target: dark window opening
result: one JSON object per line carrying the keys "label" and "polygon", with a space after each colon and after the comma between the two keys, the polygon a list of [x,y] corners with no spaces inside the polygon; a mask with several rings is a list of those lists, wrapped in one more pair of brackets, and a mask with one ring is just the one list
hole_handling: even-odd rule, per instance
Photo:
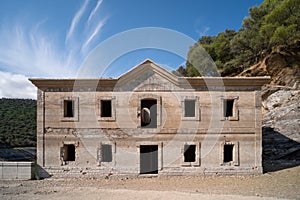
{"label": "dark window opening", "polygon": [[142,100],[141,103],[141,127],[146,128],[157,128],[157,100]]}
{"label": "dark window opening", "polygon": [[196,160],[196,145],[184,145],[184,162],[195,162]]}
{"label": "dark window opening", "polygon": [[69,145],[64,145],[63,148],[63,160],[66,161],[75,161],[75,145],[71,144],[67,144]]}
{"label": "dark window opening", "polygon": [[233,115],[233,111],[234,99],[224,99],[224,117],[232,117]]}
{"label": "dark window opening", "polygon": [[73,100],[64,100],[64,117],[74,117],[74,104]]}
{"label": "dark window opening", "polygon": [[112,146],[110,145],[104,144],[100,147],[102,147],[101,150],[101,155],[102,153],[101,158],[102,158],[101,161],[104,162],[112,162]]}
{"label": "dark window opening", "polygon": [[111,100],[101,100],[101,117],[112,117],[112,109]]}
{"label": "dark window opening", "polygon": [[140,148],[140,173],[143,174],[158,174],[158,145],[141,145]]}
{"label": "dark window opening", "polygon": [[195,117],[195,102],[196,104],[195,100],[186,100],[184,101],[185,113],[184,111],[185,116],[183,117]]}
{"label": "dark window opening", "polygon": [[224,163],[225,163],[233,161],[233,149],[234,145],[232,144],[225,144],[224,147],[224,153],[223,157],[224,155],[224,161],[223,159]]}

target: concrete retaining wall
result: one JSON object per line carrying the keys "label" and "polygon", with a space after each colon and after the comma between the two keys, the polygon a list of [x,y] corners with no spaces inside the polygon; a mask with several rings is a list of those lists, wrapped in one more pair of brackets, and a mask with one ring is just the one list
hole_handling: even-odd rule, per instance
{"label": "concrete retaining wall", "polygon": [[0,162],[0,178],[3,179],[21,179],[26,180],[35,178],[34,177],[34,163],[32,162]]}

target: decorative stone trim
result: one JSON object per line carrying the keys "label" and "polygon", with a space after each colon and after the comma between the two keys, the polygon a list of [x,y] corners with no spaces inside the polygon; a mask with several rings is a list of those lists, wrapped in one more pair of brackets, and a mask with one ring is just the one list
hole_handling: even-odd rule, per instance
{"label": "decorative stone trim", "polygon": [[[183,144],[181,148],[181,158],[182,156],[181,162],[181,166],[188,167],[193,167],[200,166],[201,164],[201,143],[199,142],[187,142]],[[185,145],[195,145],[195,162],[185,162],[184,154],[185,152],[184,153],[185,147],[184,149]]]}
{"label": "decorative stone trim", "polygon": [[[181,98],[182,114],[182,120],[185,121],[200,121],[201,119],[201,112],[199,104],[199,97],[197,96],[185,96]],[[188,100],[195,101],[195,113],[194,117],[186,117],[185,103],[187,99]]]}
{"label": "decorative stone trim", "polygon": [[[96,102],[97,102],[96,108],[97,112],[96,111],[98,121],[105,121],[107,122],[112,121],[116,121],[116,97],[112,96],[102,96],[101,98],[100,96]],[[103,100],[110,100],[111,102],[111,117],[101,117],[101,101]]]}
{"label": "decorative stone trim", "polygon": [[[223,142],[222,142],[220,147],[221,151],[220,153],[221,157],[220,155],[221,162],[220,162],[221,164],[219,165],[224,166],[239,166],[239,142],[237,141],[233,142],[229,142],[225,141]],[[233,161],[228,162],[224,162],[224,146],[227,145],[233,145],[232,160]]]}
{"label": "decorative stone trim", "polygon": [[148,99],[153,99],[157,101],[157,128],[159,128],[161,126],[162,122],[162,100],[161,96],[153,94],[141,94],[143,95],[139,95],[138,98],[139,106],[137,108],[137,112],[138,124],[137,128],[141,128],[141,100]]}
{"label": "decorative stone trim", "polygon": [[[61,101],[61,121],[64,122],[72,122],[79,121],[79,97],[76,97],[70,96],[68,97],[63,97]],[[65,117],[65,101],[73,101],[73,117]]]}
{"label": "decorative stone trim", "polygon": [[[100,141],[99,146],[97,149],[97,156],[98,166],[106,166],[111,167],[115,166],[116,158],[116,143],[110,142],[101,142]],[[112,158],[111,162],[106,162],[102,160],[102,157],[103,145],[111,145],[111,148]]]}
{"label": "decorative stone trim", "polygon": [[[238,101],[239,97],[237,96],[231,96],[227,97],[221,97],[221,120],[224,121],[226,120],[231,121],[238,121],[239,119],[239,112]],[[228,100],[232,100],[233,102],[232,112],[232,116],[227,116],[226,118],[225,109],[225,101],[227,101]]]}

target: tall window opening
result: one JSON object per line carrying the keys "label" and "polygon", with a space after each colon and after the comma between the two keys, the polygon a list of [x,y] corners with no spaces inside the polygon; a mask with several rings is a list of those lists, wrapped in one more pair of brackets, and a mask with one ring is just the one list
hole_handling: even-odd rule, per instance
{"label": "tall window opening", "polygon": [[112,104],[111,100],[101,100],[101,117],[112,117]]}
{"label": "tall window opening", "polygon": [[184,145],[184,162],[195,162],[196,160],[196,145]]}
{"label": "tall window opening", "polygon": [[74,101],[72,100],[64,100],[64,117],[74,117]]}
{"label": "tall window opening", "polygon": [[157,128],[157,100],[153,99],[147,99],[141,101],[141,127],[146,128]]}
{"label": "tall window opening", "polygon": [[191,99],[185,99],[184,104],[185,109],[184,116],[185,117],[195,117],[195,105],[196,101]]}
{"label": "tall window opening", "polygon": [[232,144],[225,144],[224,146],[224,150],[223,153],[224,151],[223,159],[224,157],[223,162],[226,163],[233,161],[233,151],[234,145]]}
{"label": "tall window opening", "polygon": [[112,162],[112,145],[104,144],[102,144],[101,147],[101,162]]}
{"label": "tall window opening", "polygon": [[63,160],[66,161],[75,161],[75,145],[71,144],[67,144],[66,146],[66,143],[63,147]]}
{"label": "tall window opening", "polygon": [[224,107],[224,111],[223,114],[224,112],[224,117],[233,117],[233,113],[234,99],[224,99],[224,105],[223,103]]}

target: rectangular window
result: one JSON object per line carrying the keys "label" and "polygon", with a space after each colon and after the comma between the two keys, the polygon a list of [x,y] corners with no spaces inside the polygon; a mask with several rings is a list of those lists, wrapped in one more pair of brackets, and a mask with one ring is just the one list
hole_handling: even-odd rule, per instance
{"label": "rectangular window", "polygon": [[224,104],[223,102],[224,107],[224,111],[223,114],[224,112],[224,117],[233,117],[233,111],[234,103],[234,99],[224,99]]}
{"label": "rectangular window", "polygon": [[64,117],[74,117],[74,104],[73,100],[64,100]]}
{"label": "rectangular window", "polygon": [[112,104],[111,100],[101,100],[101,117],[112,117]]}
{"label": "rectangular window", "polygon": [[223,154],[224,152],[223,158],[223,162],[225,163],[232,162],[233,160],[233,153],[234,145],[232,144],[225,144],[224,147]]}
{"label": "rectangular window", "polygon": [[195,162],[196,160],[196,145],[184,145],[184,162]]}
{"label": "rectangular window", "polygon": [[144,99],[142,100],[141,101],[141,112],[140,110],[141,126],[143,128],[157,128],[157,100],[155,99]]}
{"label": "rectangular window", "polygon": [[101,147],[101,162],[112,162],[112,145],[104,144],[102,144]]}
{"label": "rectangular window", "polygon": [[63,156],[62,154],[63,158],[63,161],[75,161],[75,145],[73,144],[67,144],[66,146],[66,143],[63,147],[62,151],[64,152],[62,152]]}
{"label": "rectangular window", "polygon": [[184,117],[195,117],[195,107],[196,101],[191,99],[185,99],[184,102],[184,107],[185,111],[184,113]]}

